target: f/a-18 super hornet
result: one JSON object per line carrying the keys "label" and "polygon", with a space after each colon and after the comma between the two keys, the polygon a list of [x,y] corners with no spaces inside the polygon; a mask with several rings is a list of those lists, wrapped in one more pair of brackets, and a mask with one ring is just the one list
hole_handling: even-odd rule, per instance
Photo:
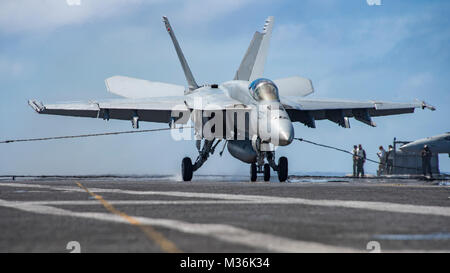
{"label": "f/a-18 super hornet", "polygon": [[314,92],[311,80],[297,76],[272,80],[262,77],[273,26],[274,18],[268,16],[262,31],[256,31],[233,79],[219,84],[197,84],[167,18],[163,16],[163,21],[175,48],[187,81],[187,87],[165,83],[149,81],[122,76],[114,76],[105,80],[107,90],[125,98],[105,101],[93,101],[86,103],[54,104],[44,104],[33,100],[29,101],[30,106],[39,113],[57,115],[126,120],[131,121],[133,128],[138,128],[140,121],[167,123],[178,132],[183,124],[190,124],[193,128],[198,154],[194,164],[188,156],[182,160],[181,168],[183,181],[191,181],[194,172],[200,168],[214,151],[219,142],[223,141],[232,156],[250,165],[250,181],[256,181],[258,173],[263,173],[265,182],[269,180],[271,169],[277,172],[279,181],[286,181],[288,176],[288,161],[286,157],[280,157],[276,162],[275,151],[277,147],[290,145],[294,138],[293,122],[300,122],[311,129],[316,127],[315,121],[326,119],[345,128],[350,128],[349,118],[353,118],[370,126],[376,126],[371,117],[412,113],[417,108],[435,109],[421,101],[410,103],[396,103],[376,101],[359,102],[355,101],[306,99],[305,97]]}

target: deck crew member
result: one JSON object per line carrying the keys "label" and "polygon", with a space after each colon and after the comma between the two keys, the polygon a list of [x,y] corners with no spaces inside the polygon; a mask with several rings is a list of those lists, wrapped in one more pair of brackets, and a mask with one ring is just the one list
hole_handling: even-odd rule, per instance
{"label": "deck crew member", "polygon": [[386,157],[387,158],[386,167],[387,174],[392,174],[393,170],[393,161],[394,153],[393,146],[391,145],[389,145]]}
{"label": "deck crew member", "polygon": [[354,145],[353,148],[352,152],[353,156],[352,155],[353,163],[353,177],[356,177],[357,173],[358,156],[357,153],[358,153],[358,149],[357,145]]}
{"label": "deck crew member", "polygon": [[383,174],[385,174],[386,168],[386,158],[387,154],[383,147],[384,146],[379,146],[379,151],[377,154],[377,155],[379,159],[379,168],[377,172],[378,177],[379,176]]}
{"label": "deck crew member", "polygon": [[359,144],[358,148],[357,157],[358,155],[357,172],[357,176],[358,178],[361,173],[361,177],[364,177],[364,165],[366,158],[366,153],[364,149],[363,149],[361,144]]}
{"label": "deck crew member", "polygon": [[422,162],[422,168],[423,174],[425,177],[428,172],[430,174],[430,178],[432,178],[431,163],[431,161],[432,153],[428,146],[429,145],[424,145],[424,147],[421,152]]}

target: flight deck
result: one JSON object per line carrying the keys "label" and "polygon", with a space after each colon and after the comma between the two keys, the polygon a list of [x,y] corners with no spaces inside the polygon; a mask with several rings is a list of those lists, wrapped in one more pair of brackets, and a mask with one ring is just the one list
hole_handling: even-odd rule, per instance
{"label": "flight deck", "polygon": [[197,176],[190,182],[182,182],[180,177],[163,176],[143,177],[20,177],[0,179],[0,252],[179,252],[418,252],[450,252],[450,181],[445,179],[430,181],[414,179],[393,179],[371,178],[290,176],[287,183],[271,182],[249,182],[248,177],[230,176]]}

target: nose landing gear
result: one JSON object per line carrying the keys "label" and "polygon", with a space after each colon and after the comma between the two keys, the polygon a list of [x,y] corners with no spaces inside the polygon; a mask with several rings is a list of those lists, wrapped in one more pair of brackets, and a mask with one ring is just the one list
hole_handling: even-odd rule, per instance
{"label": "nose landing gear", "polygon": [[278,161],[278,177],[280,182],[284,182],[287,180],[288,176],[288,161],[286,157],[280,157]]}
{"label": "nose landing gear", "polygon": [[269,163],[265,163],[264,165],[255,163],[251,163],[250,168],[250,180],[253,182],[257,180],[257,173],[263,173],[264,177],[264,181],[270,181],[270,168],[277,172],[279,181],[284,183],[288,177],[288,159],[285,157],[280,157],[277,165],[274,160],[274,155],[272,151],[266,155]]}
{"label": "nose landing gear", "polygon": [[265,165],[264,163],[264,181],[266,181],[266,182],[270,180],[270,165],[266,163]]}
{"label": "nose landing gear", "polygon": [[254,182],[257,180],[257,168],[256,163],[251,163],[250,168],[250,179],[253,183]]}

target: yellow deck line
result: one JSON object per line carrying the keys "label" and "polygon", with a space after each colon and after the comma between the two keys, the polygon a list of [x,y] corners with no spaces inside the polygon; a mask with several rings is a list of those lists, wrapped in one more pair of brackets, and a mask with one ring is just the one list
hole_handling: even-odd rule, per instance
{"label": "yellow deck line", "polygon": [[153,241],[164,251],[170,253],[179,253],[181,252],[173,242],[164,237],[164,235],[157,231],[151,226],[141,224],[138,220],[130,216],[125,213],[120,211],[115,208],[103,198],[103,197],[92,192],[87,188],[83,185],[78,182],[76,184],[83,189],[89,194],[100,202],[108,211],[121,217],[128,221],[132,225],[134,225],[138,227]]}

